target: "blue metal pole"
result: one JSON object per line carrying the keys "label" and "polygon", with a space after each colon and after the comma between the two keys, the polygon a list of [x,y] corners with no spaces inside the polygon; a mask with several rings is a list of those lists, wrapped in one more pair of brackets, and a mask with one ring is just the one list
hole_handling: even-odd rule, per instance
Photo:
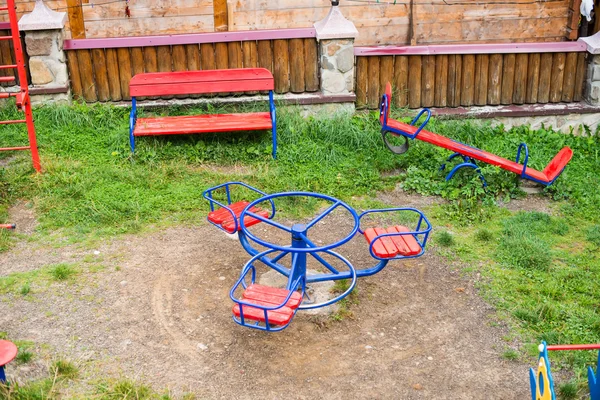
{"label": "blue metal pole", "polygon": [[291,251],[292,255],[292,265],[287,286],[287,290],[295,290],[298,288],[292,287],[293,283],[298,281],[298,278],[306,278],[306,252],[302,252],[294,253],[293,249],[301,248],[303,249],[308,247],[308,244],[303,240],[301,235],[306,235],[307,227],[303,224],[296,224],[292,226],[292,241],[291,245],[292,249]]}

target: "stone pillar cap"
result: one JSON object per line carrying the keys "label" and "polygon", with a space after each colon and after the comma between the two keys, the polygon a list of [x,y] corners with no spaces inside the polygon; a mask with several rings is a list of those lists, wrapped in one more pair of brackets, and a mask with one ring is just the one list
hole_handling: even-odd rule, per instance
{"label": "stone pillar cap", "polygon": [[578,38],[580,39],[577,40],[586,43],[587,47],[587,51],[591,54],[600,54],[600,31],[595,34],[591,36]]}
{"label": "stone pillar cap", "polygon": [[35,6],[32,12],[24,15],[19,21],[19,30],[23,31],[44,30],[63,29],[65,25],[67,17],[66,12],[56,12],[48,8],[43,2],[43,0],[36,0]]}
{"label": "stone pillar cap", "polygon": [[358,32],[354,24],[343,16],[338,6],[332,6],[327,16],[322,20],[315,23],[314,26],[316,30],[316,34],[317,40],[328,39],[345,39],[356,38]]}

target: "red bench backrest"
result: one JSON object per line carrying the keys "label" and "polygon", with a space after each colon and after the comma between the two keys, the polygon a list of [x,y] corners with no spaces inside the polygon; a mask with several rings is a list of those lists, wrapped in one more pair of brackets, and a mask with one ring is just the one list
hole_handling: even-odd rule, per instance
{"label": "red bench backrest", "polygon": [[227,92],[262,91],[274,89],[274,80],[272,74],[265,68],[248,68],[246,69],[212,70],[147,73],[135,75],[130,81],[130,95],[134,97],[139,96],[155,96],[185,94],[197,94]]}

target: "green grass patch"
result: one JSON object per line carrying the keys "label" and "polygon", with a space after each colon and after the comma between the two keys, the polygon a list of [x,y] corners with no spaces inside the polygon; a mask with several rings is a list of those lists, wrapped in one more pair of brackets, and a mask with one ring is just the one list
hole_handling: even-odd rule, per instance
{"label": "green grass patch", "polygon": [[455,245],[455,243],[454,236],[450,233],[446,231],[440,231],[442,232],[438,232],[435,236],[435,242],[441,246],[445,247],[449,247]]}
{"label": "green grass patch", "polygon": [[51,276],[54,280],[61,281],[67,280],[73,277],[77,272],[74,266],[70,264],[62,263],[54,266],[50,268],[49,272]]}

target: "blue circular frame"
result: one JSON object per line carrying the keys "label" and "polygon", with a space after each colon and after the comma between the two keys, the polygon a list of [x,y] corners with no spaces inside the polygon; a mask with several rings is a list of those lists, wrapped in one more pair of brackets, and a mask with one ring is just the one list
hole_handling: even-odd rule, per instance
{"label": "blue circular frame", "polygon": [[[268,195],[253,201],[245,207],[241,214],[239,219],[242,232],[249,238],[260,245],[270,249],[298,253],[305,253],[320,252],[332,249],[341,246],[353,238],[358,230],[359,226],[359,219],[355,210],[345,203],[331,196],[309,192],[282,192]],[[302,239],[310,246],[306,248],[293,248],[290,246],[282,246],[267,242],[257,237],[249,231],[245,225],[245,216],[253,217],[292,234],[292,228],[280,224],[249,211],[253,207],[260,203],[281,197],[309,197],[326,200],[335,203],[305,226],[307,231],[309,229],[339,206],[343,207],[351,214],[354,219],[354,226],[350,234],[338,241],[328,245],[322,246],[315,246],[304,234],[299,234]]]}

